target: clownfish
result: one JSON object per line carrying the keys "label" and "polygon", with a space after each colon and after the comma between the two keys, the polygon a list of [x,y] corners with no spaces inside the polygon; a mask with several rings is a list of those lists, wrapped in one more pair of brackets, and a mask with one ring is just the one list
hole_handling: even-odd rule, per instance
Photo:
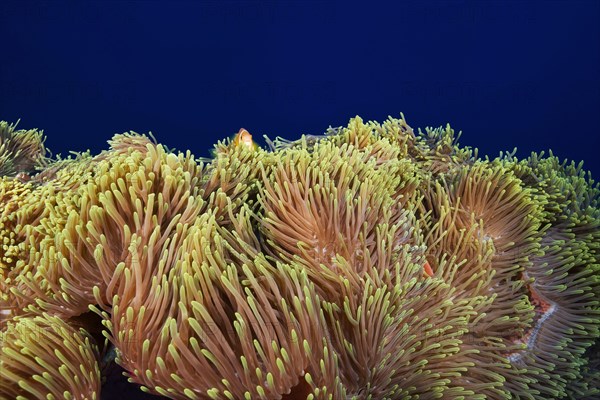
{"label": "clownfish", "polygon": [[26,183],[30,181],[31,179],[31,177],[25,172],[19,172],[14,178],[22,183]]}
{"label": "clownfish", "polygon": [[429,277],[433,277],[434,276],[434,272],[431,266],[428,261],[425,261],[425,263],[423,266],[424,273]]}
{"label": "clownfish", "polygon": [[253,140],[252,141],[252,136],[246,129],[242,128],[241,128],[234,138],[233,141],[234,146],[236,146],[240,144],[246,145],[247,147],[251,149],[255,149],[257,147]]}

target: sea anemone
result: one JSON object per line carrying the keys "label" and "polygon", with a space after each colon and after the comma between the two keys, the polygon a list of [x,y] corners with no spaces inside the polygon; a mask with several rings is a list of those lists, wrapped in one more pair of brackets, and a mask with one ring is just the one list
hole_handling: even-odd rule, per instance
{"label": "sea anemone", "polygon": [[8,322],[0,334],[0,343],[2,344],[0,364],[0,385],[2,398],[13,399],[99,399],[101,377],[98,362],[98,352],[93,340],[83,329],[78,330],[58,317],[43,313],[34,317],[16,317]]}
{"label": "sea anemone", "polygon": [[197,159],[190,153],[170,150],[148,137],[132,132],[112,137],[109,149],[97,155],[85,153],[47,159],[41,131],[15,131],[14,125],[0,123],[0,338],[3,346],[0,361],[0,399],[72,398],[83,399],[108,398],[115,381],[109,371],[116,364],[138,392],[178,399],[600,399],[600,188],[580,166],[537,153],[521,161],[509,153],[492,160],[479,158],[476,150],[460,146],[451,127],[414,132],[402,117],[379,123],[353,118],[347,127],[330,128],[322,135],[309,135],[295,141],[267,139],[269,151],[258,147],[244,128],[231,140],[217,142],[211,159]]}

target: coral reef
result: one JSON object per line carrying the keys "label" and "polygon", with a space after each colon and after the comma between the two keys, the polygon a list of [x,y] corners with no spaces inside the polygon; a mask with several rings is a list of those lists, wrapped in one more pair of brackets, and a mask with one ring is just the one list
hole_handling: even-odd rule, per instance
{"label": "coral reef", "polygon": [[197,159],[189,152],[173,152],[142,134],[119,134],[109,141],[110,149],[97,155],[86,153],[48,159],[41,133],[0,122],[0,399],[109,399],[112,367],[119,366],[137,392],[178,399],[600,399],[600,188],[580,166],[537,153],[522,161],[507,153],[495,159],[481,159],[475,150],[459,146],[451,127],[414,132],[403,118],[365,123],[357,116],[345,128],[330,128],[323,136],[304,136],[296,141],[268,140],[269,150],[256,146],[247,130],[216,145],[212,160]]}

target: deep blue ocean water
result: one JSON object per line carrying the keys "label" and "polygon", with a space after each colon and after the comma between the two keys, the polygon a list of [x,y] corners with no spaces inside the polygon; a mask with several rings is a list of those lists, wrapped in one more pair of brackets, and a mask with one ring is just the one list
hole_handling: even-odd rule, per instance
{"label": "deep blue ocean water", "polygon": [[[131,130],[143,133],[151,131],[161,143],[207,157],[214,143],[244,127],[259,139],[263,134],[294,139],[303,134],[320,134],[329,126],[345,125],[353,115],[380,121],[403,112],[413,128],[450,124],[463,132],[461,142],[491,156],[518,147],[520,157],[534,151],[552,149],[558,157],[584,161],[597,180],[600,175],[600,1],[404,1],[366,6],[342,1],[202,1],[198,2],[122,1],[5,1],[0,1],[0,120],[19,120],[22,128],[40,127],[48,134],[47,146],[55,153],[87,150],[99,153],[113,134]],[[125,388],[115,384],[117,393],[105,392],[103,398],[134,398]]]}
{"label": "deep blue ocean water", "polygon": [[380,121],[403,112],[413,128],[449,124],[463,132],[461,143],[479,148],[481,153],[491,155],[518,147],[521,157],[534,150],[552,149],[562,158],[583,160],[597,179],[600,174],[600,1],[401,1],[392,6],[313,1],[212,1],[190,2],[130,1],[0,1],[0,118],[11,121],[21,119],[21,128],[42,127],[48,136],[47,146],[56,153],[89,149],[96,153],[106,147],[106,139],[122,131],[153,132],[159,141],[178,149],[188,149],[205,157],[216,140],[234,134],[242,126],[260,138],[263,134],[296,138],[303,133],[320,134],[329,126],[344,125],[355,115]]}

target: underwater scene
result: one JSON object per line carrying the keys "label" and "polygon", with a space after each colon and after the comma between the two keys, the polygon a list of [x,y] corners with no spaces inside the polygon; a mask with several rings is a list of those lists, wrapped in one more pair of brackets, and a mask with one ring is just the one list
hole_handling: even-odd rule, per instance
{"label": "underwater scene", "polygon": [[0,400],[147,400],[158,399],[257,400],[600,400],[600,0],[404,0],[393,2],[359,2],[332,0],[1,0],[0,11]]}
{"label": "underwater scene", "polygon": [[591,399],[600,397],[600,188],[580,166],[540,152],[519,160],[511,153],[492,159],[479,157],[476,150],[459,145],[454,131],[449,126],[415,132],[402,116],[377,123],[354,117],[347,125],[293,141],[277,137],[261,149],[246,129],[215,145],[211,159],[161,146],[154,138],[132,132],[113,136],[106,151],[48,158],[42,133],[1,122],[0,271],[0,399],[81,399],[124,398],[122,372],[133,389],[171,399]]}

